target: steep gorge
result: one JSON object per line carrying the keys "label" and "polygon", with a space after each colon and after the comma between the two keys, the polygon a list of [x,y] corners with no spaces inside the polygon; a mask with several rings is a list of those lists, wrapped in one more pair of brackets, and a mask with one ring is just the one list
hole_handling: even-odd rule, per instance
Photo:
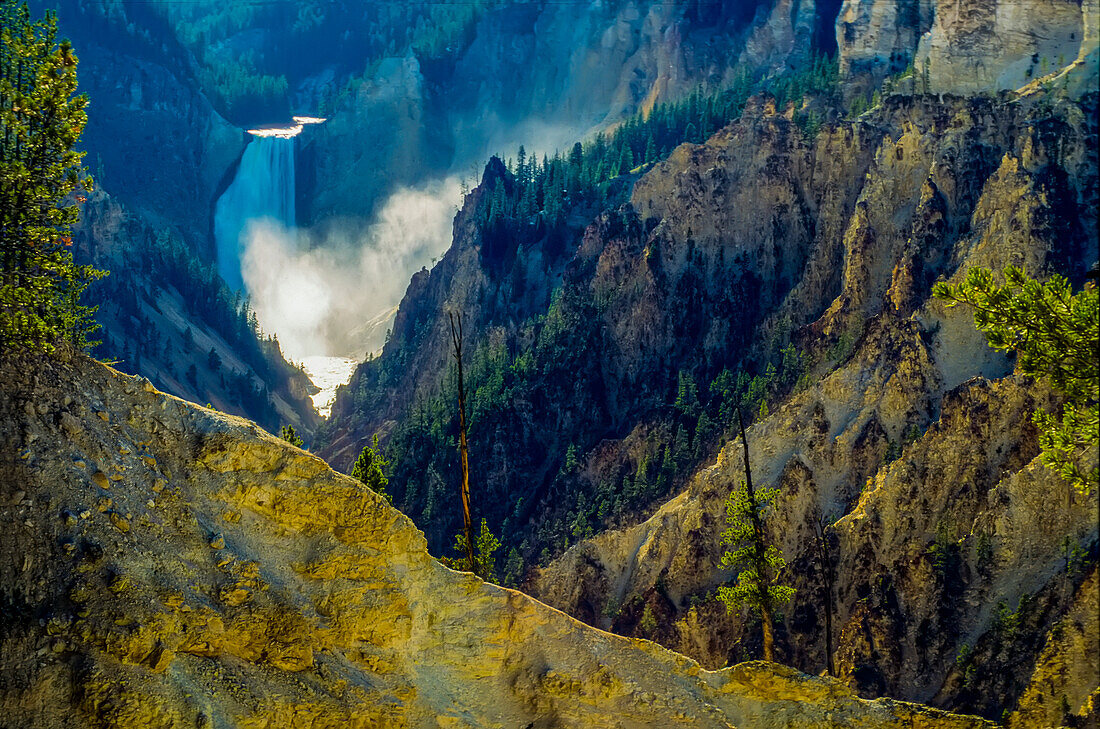
{"label": "steep gorge", "polygon": [[[472,214],[502,172],[491,165],[455,225],[455,244],[435,269],[414,277],[383,358],[364,366],[338,401],[323,452],[341,466],[374,433],[390,434],[425,417],[411,393],[437,393],[447,360],[443,310],[463,311],[489,353],[515,369],[533,355],[536,394],[480,414],[489,433],[475,450],[481,502],[525,559],[541,561],[585,532],[562,533],[562,523],[611,530],[573,547],[526,583],[532,594],[596,626],[652,638],[715,667],[758,654],[750,624],[724,613],[711,591],[730,577],[717,568],[724,498],[740,477],[734,448],[676,413],[686,371],[705,393],[725,368],[761,371],[791,342],[808,368],[798,388],[779,389],[749,436],[759,478],[782,489],[772,528],[794,568],[799,596],[787,613],[782,655],[804,671],[824,666],[813,523],[828,527],[837,577],[834,656],[844,679],[862,694],[928,701],[996,718],[1026,705],[1025,687],[1051,630],[1096,562],[1096,500],[1066,499],[1066,489],[1036,462],[1037,444],[1026,415],[1050,395],[1011,375],[1011,362],[989,350],[967,314],[929,300],[933,281],[961,277],[970,266],[1019,265],[1034,273],[1063,272],[1079,285],[1096,252],[1096,94],[1073,99],[1054,89],[1026,95],[942,96],[901,91],[863,115],[827,124],[813,139],[767,99],[751,103],[740,119],[700,146],[685,145],[634,182],[630,207],[600,214],[583,234],[561,240],[514,238],[511,268],[494,268]],[[706,465],[679,494],[639,525],[598,508],[609,473],[640,474],[610,494],[636,508],[648,441],[667,449],[681,434]],[[445,549],[456,525],[447,512],[421,522],[434,549]],[[1071,714],[1090,712],[1088,681],[1072,688]],[[1063,537],[1090,556],[1067,572]],[[398,502],[418,513],[425,491],[405,492],[397,485]],[[544,331],[564,331],[552,350],[542,348]],[[1053,512],[1060,514],[1057,529],[1038,525]]]}
{"label": "steep gorge", "polygon": [[[1018,265],[1039,277],[1063,272],[1079,287],[1097,255],[1097,1],[773,2],[730,8],[721,4],[503,5],[484,15],[442,56],[411,52],[378,59],[339,97],[336,117],[298,148],[296,199],[282,202],[313,222],[369,214],[389,189],[500,147],[603,127],[706,81],[721,86],[740,68],[762,73],[805,62],[834,13],[842,79],[833,94],[809,94],[785,109],[764,93],[708,140],[609,179],[597,198],[568,206],[559,223],[486,219],[525,174],[493,157],[453,222],[453,245],[434,266],[413,275],[382,356],[361,366],[316,437],[319,453],[345,471],[375,433],[391,449],[391,492],[407,519],[357,484],[241,420],[163,396],[156,387],[277,425],[314,425],[305,379],[228,304],[191,300],[179,267],[209,264],[213,206],[241,154],[241,138],[194,88],[194,58],[169,43],[182,65],[168,74],[148,48],[105,58],[104,102],[131,124],[140,165],[112,158],[106,175],[149,175],[149,189],[121,181],[117,198],[95,195],[74,238],[81,255],[124,268],[103,311],[108,333],[157,386],[84,361],[4,363],[5,535],[2,539],[4,707],[12,717],[45,716],[52,725],[279,726],[428,725],[442,717],[458,725],[762,725],[985,725],[878,697],[915,701],[1025,727],[1098,722],[1097,497],[1076,495],[1040,464],[1031,411],[1061,403],[988,348],[965,309],[946,309],[929,296],[935,280],[959,280],[970,266]],[[718,567],[725,498],[744,473],[732,406],[751,402],[749,441],[754,478],[781,490],[768,529],[787,557],[797,598],[782,614],[778,658],[794,669],[742,662],[760,654],[756,627],[746,615],[727,614],[713,592],[732,577]],[[545,603],[447,571],[427,555],[448,553],[458,523],[448,311],[465,315],[476,514],[503,538],[500,575]],[[831,616],[838,681],[799,675],[823,670],[825,614]],[[208,132],[166,139],[164,126],[173,114]],[[165,180],[162,164],[186,169],[174,200]],[[307,100],[330,68],[298,90]],[[169,266],[171,244],[192,249]]]}
{"label": "steep gorge", "polygon": [[[1084,548],[1095,565],[1096,501],[1073,496],[1034,460],[1038,449],[1027,414],[1049,396],[1010,374],[1010,365],[987,350],[964,311],[946,311],[927,297],[934,279],[958,277],[971,265],[1020,265],[1032,271],[1061,270],[1079,277],[1095,252],[1096,130],[1091,107],[1038,108],[1039,114],[989,101],[911,102],[894,97],[849,127],[823,134],[818,149],[829,149],[839,137],[867,145],[846,158],[866,161],[854,175],[861,185],[850,212],[808,255],[802,279],[772,315],[773,326],[794,326],[793,339],[818,354],[842,337],[855,349],[839,366],[749,430],[755,479],[781,488],[771,528],[789,559],[800,593],[787,613],[787,659],[806,670],[823,667],[821,569],[814,523],[832,524],[836,540],[829,549],[836,573],[835,652],[841,674],[866,695],[890,695],[954,706],[996,717],[1013,706],[1050,625],[1067,607],[1084,573],[1066,574],[1063,537]],[[543,599],[594,624],[638,634],[643,607],[661,617],[655,638],[712,666],[755,653],[751,629],[712,599],[712,590],[730,577],[718,568],[724,499],[740,477],[739,444],[728,444],[690,486],[641,525],[584,541],[536,576],[529,588]],[[693,155],[674,158],[635,186],[634,204],[646,210],[648,191],[663,179],[675,181],[658,199],[682,202],[679,225],[703,226],[696,220],[728,206],[699,206],[709,195],[686,195],[703,175],[721,180],[721,135]],[[1029,629],[1006,639],[1002,615],[991,608],[1003,601],[1009,612],[1028,613]],[[984,642],[988,651],[961,680],[956,656]],[[1017,678],[1014,685],[1001,684],[1005,670]],[[755,341],[766,342],[767,324]]]}

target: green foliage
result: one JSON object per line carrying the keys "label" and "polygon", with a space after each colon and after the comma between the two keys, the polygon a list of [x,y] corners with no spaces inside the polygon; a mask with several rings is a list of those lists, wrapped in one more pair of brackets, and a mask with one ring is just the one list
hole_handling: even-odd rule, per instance
{"label": "green foliage", "polygon": [[350,475],[361,482],[375,492],[392,502],[392,496],[387,491],[388,479],[385,473],[388,464],[379,447],[377,434],[375,434],[370,445],[364,447],[354,464]]}
{"label": "green foliage", "polygon": [[955,567],[958,557],[958,544],[950,537],[946,524],[940,523],[937,528],[936,537],[926,550],[931,559],[933,568],[942,580],[947,576],[948,572]]}
{"label": "green foliage", "polygon": [[441,558],[442,562],[451,568],[471,571],[486,581],[497,582],[495,553],[501,545],[498,539],[489,531],[486,519],[482,519],[479,533],[475,541],[474,559],[475,563],[471,570],[467,563],[467,546],[465,534],[461,532],[456,534],[453,549],[456,553],[463,556],[457,558]]}
{"label": "green foliage", "polygon": [[713,132],[737,118],[755,86],[743,72],[725,89],[708,95],[698,89],[681,101],[658,104],[647,114],[639,113],[626,120],[611,135],[599,134],[585,143],[576,143],[567,154],[557,153],[551,158],[544,157],[541,162],[520,147],[514,160],[506,162],[507,184],[498,178],[491,194],[480,198],[477,216],[479,228],[490,238],[505,236],[535,225],[562,226],[570,211],[580,208],[614,208],[625,202],[628,188],[608,185],[614,178],[629,174],[641,166],[661,160],[682,142],[703,143]]}
{"label": "green foliage", "polygon": [[775,609],[788,603],[794,596],[795,589],[781,583],[780,576],[786,566],[785,559],[778,548],[768,543],[762,529],[765,510],[778,493],[777,488],[758,489],[753,499],[743,479],[739,487],[728,496],[726,503],[726,528],[721,535],[721,543],[733,547],[723,553],[720,566],[737,572],[736,584],[719,586],[718,598],[730,612],[746,607],[753,609]]}
{"label": "green foliage", "polygon": [[1039,429],[1043,463],[1082,493],[1090,493],[1100,481],[1097,464],[1100,441],[1100,415],[1097,410],[1100,391],[1100,313],[1097,288],[1091,283],[1074,295],[1066,278],[1055,275],[1043,284],[1029,277],[1019,268],[1008,266],[1003,270],[1004,284],[998,286],[991,271],[980,267],[972,268],[960,284],[937,283],[933,290],[935,296],[953,306],[964,303],[973,307],[976,327],[985,334],[990,346],[1000,351],[1016,350],[1018,370],[1028,376],[1048,379],[1053,388],[1065,397],[1061,419],[1039,409],[1033,414],[1033,421]]}
{"label": "green foliage", "polygon": [[1002,600],[997,603],[992,620],[991,629],[1002,642],[1008,642],[1015,639],[1021,626],[1021,619],[1026,610],[1029,599],[1029,595],[1023,595],[1016,611],[1012,611],[1006,602]]}
{"label": "green foliage", "polygon": [[968,688],[972,686],[974,682],[977,667],[975,663],[972,649],[969,644],[964,643],[959,649],[955,661],[955,668],[962,673],[962,684],[964,688]]}
{"label": "green foliage", "polygon": [[298,435],[295,429],[292,425],[284,425],[281,429],[280,436],[281,438],[292,445],[299,447],[302,447],[304,443],[303,439]]}
{"label": "green foliage", "polygon": [[700,411],[700,405],[697,386],[690,372],[681,370],[678,375],[677,397],[673,407],[685,418],[692,419],[698,418]]}
{"label": "green foliage", "polygon": [[[561,274],[567,265],[586,265],[573,254],[587,224],[601,211],[602,234],[642,251],[646,237],[645,224],[628,204],[631,179],[617,179],[626,165],[649,165],[666,157],[682,142],[700,143],[739,115],[750,93],[777,84],[781,94],[813,95],[835,83],[835,63],[823,61],[797,85],[735,73],[731,87],[716,93],[698,92],[625,121],[613,133],[596,136],[552,156],[535,157],[521,146],[511,159],[492,158],[465,209],[475,227],[482,266],[492,271],[480,293],[488,319],[465,369],[470,459],[482,466],[478,511],[500,527],[500,540],[529,561],[546,560],[578,540],[638,514],[682,484],[687,475],[728,435],[737,406],[752,414],[765,412],[799,382],[806,368],[802,355],[779,336],[757,370],[740,373],[736,369],[747,348],[742,340],[731,342],[728,354],[712,360],[700,353],[684,353],[667,371],[641,373],[639,380],[619,382],[637,394],[636,405],[624,401],[603,368],[606,320],[599,315],[623,292],[582,290]],[[433,551],[449,551],[459,516],[443,507],[456,487],[458,425],[453,406],[455,382],[448,374],[437,387],[419,393],[390,435],[388,446],[394,502],[424,528]],[[432,312],[420,311],[396,333],[387,355],[357,380],[352,396],[362,412],[371,409],[378,395],[402,380],[407,361],[433,329]],[[591,458],[595,448],[626,437],[623,418],[648,417],[653,426],[642,443],[634,439],[600,449],[601,457]],[[551,293],[525,284],[526,268],[536,260],[553,280],[563,282]],[[704,302],[711,312],[739,304],[737,292]],[[662,257],[649,248],[644,255],[657,274]],[[711,314],[686,308],[684,317],[702,319]],[[694,292],[673,294],[690,307]],[[508,322],[494,317],[506,310]],[[621,398],[610,408],[608,398]]]}
{"label": "green foliage", "polygon": [[81,349],[95,344],[87,339],[97,328],[92,317],[96,308],[82,305],[80,299],[89,284],[106,273],[73,262],[70,231],[91,183],[80,163],[84,153],[75,150],[86,121],[87,97],[77,94],[77,60],[68,41],[56,42],[57,16],[48,12],[42,21],[31,22],[26,4],[19,6],[12,0],[0,0],[0,217],[0,344],[48,352],[64,341]]}
{"label": "green foliage", "polygon": [[524,561],[519,551],[513,546],[509,551],[501,575],[501,581],[506,586],[514,587],[518,586],[523,578],[524,572]]}

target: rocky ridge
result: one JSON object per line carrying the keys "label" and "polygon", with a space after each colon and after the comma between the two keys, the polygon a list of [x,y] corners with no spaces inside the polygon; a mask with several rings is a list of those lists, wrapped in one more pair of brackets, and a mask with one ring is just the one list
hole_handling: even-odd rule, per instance
{"label": "rocky ridge", "polygon": [[[1009,107],[977,99],[943,104],[887,98],[882,111],[820,135],[814,153],[776,154],[784,146],[758,141],[759,155],[773,154],[782,178],[804,179],[818,240],[776,253],[803,255],[801,279],[761,326],[758,342],[779,324],[801,328],[793,337],[811,349],[846,340],[854,351],[833,370],[749,430],[755,480],[781,488],[770,527],[789,560],[799,595],[787,612],[786,659],[806,671],[824,667],[824,612],[815,524],[831,525],[830,560],[835,571],[834,654],[840,674],[865,695],[891,695],[996,715],[1014,706],[1039,658],[1045,635],[1071,603],[1085,573],[1066,574],[1063,538],[1095,555],[1097,502],[1072,495],[1036,462],[1037,445],[1027,415],[1050,396],[1010,373],[1010,364],[989,351],[966,313],[928,300],[933,279],[959,277],[972,265],[1080,272],[1095,252],[1094,217],[1078,228],[1072,222],[1091,209],[1096,194],[1095,129],[1087,111],[1067,108],[1070,127],[1004,114]],[[686,488],[639,526],[607,532],[574,547],[532,581],[533,595],[597,625],[653,638],[714,667],[755,654],[754,634],[738,615],[726,616],[711,591],[730,577],[718,569],[724,498],[742,476],[738,443],[731,443]],[[739,245],[741,225],[730,225],[725,179],[741,171],[732,165],[742,128],[719,134],[704,147],[679,152],[638,182],[634,206],[665,219],[652,233],[690,229],[699,241],[720,230],[728,245]],[[984,643],[986,650],[963,681],[955,674],[959,656]],[[1094,711],[1080,702],[1096,687],[1093,676],[1072,689],[1071,713]],[[1029,627],[1010,636],[1000,602]],[[658,617],[656,630],[638,628],[643,608]],[[770,272],[773,258],[757,253],[757,265]]]}
{"label": "rocky ridge", "polygon": [[147,382],[80,357],[4,362],[0,433],[9,445],[2,454],[0,673],[0,702],[6,723],[44,727],[95,727],[576,726],[750,726],[975,728],[987,723],[895,701],[858,699],[839,683],[770,664],[748,663],[713,673],[650,642],[604,634],[526,596],[444,568],[427,554],[422,533],[381,497],[329,469],[323,461],[261,431],[254,424],[159,393]]}

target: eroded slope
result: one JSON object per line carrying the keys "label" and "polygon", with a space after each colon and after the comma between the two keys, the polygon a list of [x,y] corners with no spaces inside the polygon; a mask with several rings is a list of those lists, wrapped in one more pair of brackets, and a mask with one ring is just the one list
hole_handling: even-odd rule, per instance
{"label": "eroded slope", "polygon": [[312,727],[359,726],[867,726],[979,727],[982,722],[896,702],[858,700],[838,683],[763,664],[746,664],[714,673],[652,643],[605,634],[522,595],[446,569],[427,554],[423,536],[407,519],[357,482],[331,471],[323,461],[259,430],[254,424],[166,396],[145,382],[80,357],[68,361],[6,360],[0,435],[8,445],[3,454],[0,562],[4,588],[0,662],[3,715],[12,726]]}

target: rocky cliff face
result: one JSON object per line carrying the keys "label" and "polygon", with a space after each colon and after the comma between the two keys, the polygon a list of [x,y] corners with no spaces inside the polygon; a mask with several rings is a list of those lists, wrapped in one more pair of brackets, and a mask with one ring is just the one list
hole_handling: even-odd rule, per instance
{"label": "rocky cliff face", "polygon": [[931,29],[921,40],[917,55],[917,69],[928,68],[931,90],[952,93],[973,93],[1020,88],[1035,78],[1054,74],[1077,59],[1086,36],[1095,33],[1095,17],[1089,18],[1088,7],[1079,0],[1043,0],[1024,4],[991,0],[986,2],[960,3],[939,3]]}
{"label": "rocky cliff face", "polygon": [[250,326],[231,294],[188,245],[166,229],[157,230],[114,197],[97,190],[82,207],[81,218],[73,231],[76,257],[111,273],[91,287],[86,298],[100,303],[95,320],[103,327],[93,336],[102,342],[95,350],[99,356],[113,359],[121,370],[145,376],[164,389],[195,402],[209,403],[220,410],[252,418],[274,433],[284,424],[291,424],[308,436],[319,420],[308,397],[317,390],[302,371],[286,363],[276,341],[265,339]]}
{"label": "rocky cliff face", "polygon": [[119,7],[109,12],[72,2],[61,2],[58,9],[61,34],[71,40],[80,61],[80,92],[89,94],[88,123],[80,145],[88,152],[83,162],[99,186],[117,196],[125,206],[157,228],[171,228],[179,232],[202,257],[213,259],[212,220],[214,198],[228,170],[234,166],[245,146],[245,134],[218,115],[200,91],[194,76],[193,60],[169,34],[153,24],[153,16],[144,7]]}
{"label": "rocky cliff face", "polygon": [[[964,311],[947,311],[927,298],[933,279],[959,277],[971,264],[998,267],[1011,262],[1037,272],[1074,261],[1088,266],[1096,252],[1090,209],[1096,194],[1095,127],[1088,110],[1071,106],[1048,117],[1046,106],[1012,119],[1003,103],[976,100],[941,103],[895,97],[876,112],[820,135],[812,151],[792,159],[819,161],[801,168],[788,157],[775,156],[781,179],[803,180],[814,239],[750,256],[772,279],[782,254],[801,256],[797,281],[757,332],[791,322],[810,351],[840,340],[855,350],[848,360],[748,431],[754,479],[781,489],[770,527],[789,560],[799,593],[787,614],[786,659],[808,671],[825,666],[822,641],[826,608],[833,614],[838,672],[862,693],[930,700],[997,717],[1014,706],[1040,659],[1043,638],[1074,599],[1084,573],[1066,568],[1064,540],[1092,554],[1097,538],[1096,501],[1074,496],[1034,460],[1038,449],[1027,415],[1050,397],[1029,383],[1010,376],[1007,362],[990,354]],[[636,528],[608,532],[573,548],[533,580],[531,590],[542,599],[594,624],[655,638],[714,667],[755,652],[754,632],[713,600],[713,589],[730,577],[717,568],[725,497],[742,476],[739,443],[731,443],[682,492]],[[654,231],[686,229],[705,241],[711,221],[733,243],[745,225],[729,224],[724,188],[700,180],[721,180],[737,173],[722,162],[735,156],[728,131],[693,153],[675,155],[636,184],[635,205],[665,218]],[[1069,690],[1071,713],[1091,711],[1080,702],[1095,688],[1094,676]],[[822,571],[835,570],[835,594],[822,597]],[[825,524],[828,560],[823,564],[814,524]],[[638,628],[644,610],[657,617],[656,627]],[[759,156],[785,147],[759,142]],[[771,199],[766,175],[758,196]],[[1080,230],[1070,221],[1090,215]],[[753,203],[751,211],[776,209]]]}
{"label": "rocky cliff face", "polygon": [[898,2],[881,2],[877,0],[844,0],[836,22],[836,32],[841,72],[846,76],[872,75],[878,78],[902,70],[913,60],[918,41],[931,26],[938,4],[933,0],[902,0]]}
{"label": "rocky cliff face", "polygon": [[1092,0],[1029,0],[1020,3],[997,0],[958,2],[951,0],[902,0],[898,2],[880,2],[876,0],[845,0],[837,18],[836,31],[842,75],[854,81],[870,78],[874,83],[913,64],[918,75],[926,78],[928,91],[964,94],[994,93],[1006,89],[1018,89],[1040,77],[1055,77],[1070,64],[1088,65],[1089,71],[1081,74],[1075,82],[1094,85],[1096,62],[1097,4]]}
{"label": "rocky cliff face", "polygon": [[310,219],[320,220],[336,215],[368,216],[378,199],[395,186],[449,170],[463,173],[492,154],[512,154],[520,144],[539,154],[565,148],[589,131],[606,128],[658,102],[678,99],[700,84],[720,89],[738,72],[765,73],[805,62],[821,44],[821,27],[831,28],[836,3],[783,0],[724,4],[659,3],[641,2],[590,4],[530,3],[504,6],[481,16],[466,41],[442,60],[422,59],[413,54],[383,59],[353,85],[329,123],[309,146],[311,153],[301,164],[302,200],[316,200]]}
{"label": "rocky cliff face", "polygon": [[143,379],[127,377],[83,357],[67,360],[4,361],[0,415],[2,490],[0,667],[5,721],[21,726],[86,727],[584,726],[754,726],[975,728],[989,725],[983,721],[892,701],[863,701],[832,679],[813,678],[772,664],[749,663],[713,673],[650,642],[605,634],[523,595],[447,569],[428,557],[421,532],[379,496],[329,469],[321,460],[260,431],[253,424],[162,395]]}

